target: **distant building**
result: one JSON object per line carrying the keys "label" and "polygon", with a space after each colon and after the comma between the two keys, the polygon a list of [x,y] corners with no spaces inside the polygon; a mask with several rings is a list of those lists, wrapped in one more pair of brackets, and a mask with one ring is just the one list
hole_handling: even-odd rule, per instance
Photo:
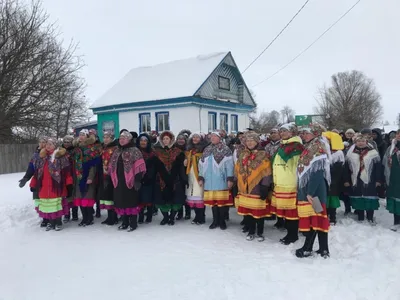
{"label": "distant building", "polygon": [[143,132],[171,130],[176,133],[183,129],[189,129],[193,131],[210,132],[216,129],[224,129],[228,132],[236,132],[245,128],[249,127],[249,113],[254,110],[256,104],[230,52],[225,53],[219,53],[166,63],[150,67],[139,67],[132,70],[93,104],[91,108],[97,116],[100,139],[104,130],[113,130],[117,136],[120,129],[126,128],[131,131]]}

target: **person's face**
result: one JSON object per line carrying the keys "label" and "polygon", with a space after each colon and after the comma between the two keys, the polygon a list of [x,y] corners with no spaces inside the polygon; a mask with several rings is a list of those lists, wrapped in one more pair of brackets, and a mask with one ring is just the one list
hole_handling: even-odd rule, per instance
{"label": "person's face", "polygon": [[144,138],[141,138],[139,143],[141,148],[144,149],[146,149],[148,144],[148,140]]}
{"label": "person's face", "polygon": [[104,136],[103,141],[104,139],[104,144],[107,145],[111,143],[112,141],[111,137],[109,135],[105,135],[107,136]]}
{"label": "person's face", "polygon": [[181,138],[180,137],[177,141],[177,144],[181,146],[184,146],[186,143],[185,139]]}
{"label": "person's face", "polygon": [[86,134],[83,133],[79,135],[79,141],[83,142],[86,141],[87,137]]}
{"label": "person's face", "polygon": [[286,129],[282,129],[279,131],[281,139],[286,140],[290,139],[292,137],[292,133]]}
{"label": "person's face", "polygon": [[373,140],[376,140],[378,137],[377,133],[375,132],[373,132],[372,135]]}
{"label": "person's face", "polygon": [[119,138],[119,142],[121,146],[124,146],[128,144],[130,140],[126,137],[125,136],[122,136]]}
{"label": "person's face", "polygon": [[46,147],[46,151],[47,151],[51,152],[55,150],[55,145],[52,143],[47,143],[45,147]]}
{"label": "person's face", "polygon": [[350,132],[346,132],[345,135],[347,139],[352,139],[354,135],[354,134]]}
{"label": "person's face", "polygon": [[364,137],[363,139],[358,139],[356,142],[356,146],[359,148],[365,148],[367,145],[367,141]]}
{"label": "person's face", "polygon": [[226,133],[221,131],[220,134],[222,138],[226,137]]}
{"label": "person's face", "polygon": [[215,145],[219,143],[220,143],[221,139],[220,137],[214,134],[212,134],[211,137],[211,143]]}
{"label": "person's face", "polygon": [[171,142],[171,138],[170,137],[165,135],[162,140],[164,146],[169,146]]}
{"label": "person's face", "polygon": [[251,139],[247,139],[246,141],[246,145],[248,149],[252,150],[257,146],[257,142],[255,140]]}
{"label": "person's face", "polygon": [[397,141],[400,141],[400,131],[396,133],[395,137]]}
{"label": "person's face", "polygon": [[64,147],[67,148],[71,147],[72,145],[72,143],[68,141],[69,142],[64,142]]}
{"label": "person's face", "polygon": [[194,135],[192,139],[192,143],[196,145],[197,144],[199,144],[201,140],[200,136],[196,135]]}
{"label": "person's face", "polygon": [[42,149],[46,147],[46,142],[44,141],[40,141],[39,144],[39,148]]}
{"label": "person's face", "polygon": [[311,141],[314,137],[315,136],[311,133],[307,132],[303,132],[302,139],[306,142],[307,142]]}
{"label": "person's face", "polygon": [[276,141],[280,139],[280,136],[278,131],[275,131],[271,132],[269,137],[272,141]]}

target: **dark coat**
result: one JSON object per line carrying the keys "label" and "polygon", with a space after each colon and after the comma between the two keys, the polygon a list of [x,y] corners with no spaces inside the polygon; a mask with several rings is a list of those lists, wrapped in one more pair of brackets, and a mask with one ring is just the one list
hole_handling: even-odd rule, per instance
{"label": "dark coat", "polygon": [[328,189],[328,185],[326,180],[325,179],[324,174],[324,170],[319,170],[311,173],[308,183],[302,188],[298,187],[297,197],[299,201],[308,201],[307,199],[307,195],[309,195],[313,197],[318,197],[320,201],[323,205],[327,203]]}
{"label": "dark coat", "polygon": [[344,183],[343,180],[344,167],[344,163],[340,161],[336,162],[330,166],[331,178],[331,184],[329,190],[329,196],[339,196],[343,190]]}

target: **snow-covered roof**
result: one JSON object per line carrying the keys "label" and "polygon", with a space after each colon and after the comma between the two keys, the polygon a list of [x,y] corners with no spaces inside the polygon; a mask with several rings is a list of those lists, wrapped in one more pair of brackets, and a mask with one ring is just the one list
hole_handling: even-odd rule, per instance
{"label": "snow-covered roof", "polygon": [[132,69],[118,82],[100,98],[94,102],[91,108],[97,108],[107,106],[145,101],[157,100],[193,96],[196,92],[229,52],[220,52],[207,55],[201,55],[193,58],[175,61],[170,62],[148,67],[141,67]]}

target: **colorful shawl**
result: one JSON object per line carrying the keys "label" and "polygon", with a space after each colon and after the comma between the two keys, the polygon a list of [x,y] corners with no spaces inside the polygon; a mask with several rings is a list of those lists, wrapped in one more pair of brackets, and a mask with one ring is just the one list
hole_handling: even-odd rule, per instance
{"label": "colorful shawl", "polygon": [[193,150],[186,151],[186,159],[187,161],[186,174],[189,174],[192,167],[193,167],[194,172],[196,180],[198,181],[199,173],[198,163],[202,156],[202,152],[198,152],[198,150],[194,148],[191,149]]}
{"label": "colorful shawl", "polygon": [[279,148],[281,143],[280,143],[281,141],[280,140],[276,141],[269,140],[265,147],[265,150],[267,153],[268,158],[271,159],[275,154]]}
{"label": "colorful shawl", "polygon": [[270,160],[267,158],[267,154],[265,150],[251,150],[247,148],[240,152],[239,158],[235,166],[235,171],[237,178],[238,189],[240,193],[246,194],[251,193],[253,189],[257,186],[264,177],[270,176],[272,172]]}
{"label": "colorful shawl", "polygon": [[103,173],[103,178],[107,178],[105,177],[108,176],[108,170],[109,162],[113,153],[117,147],[117,143],[115,139],[114,141],[109,144],[104,146],[102,152]]}
{"label": "colorful shawl", "polygon": [[140,173],[146,173],[146,166],[141,152],[131,143],[124,146],[118,146],[114,151],[111,157],[108,168],[108,173],[111,177],[114,187],[118,187],[118,180],[117,171],[118,161],[121,156],[122,158],[126,185],[129,189],[133,188],[135,180],[135,176]]}
{"label": "colorful shawl", "polygon": [[303,152],[304,148],[303,144],[302,146],[302,141],[298,135],[287,140],[281,140],[280,145],[277,151],[274,156],[279,155],[286,163],[292,158],[299,155]]}
{"label": "colorful shawl", "polygon": [[398,141],[394,138],[391,145],[387,150],[385,155],[384,155],[382,163],[384,167],[384,173],[386,180],[386,184],[389,185],[390,181],[391,170],[393,162],[393,156],[396,155],[397,157],[398,162],[400,165],[400,141]]}
{"label": "colorful shawl", "polygon": [[222,162],[225,157],[229,157],[232,156],[232,152],[228,146],[221,142],[215,145],[211,144],[205,148],[202,156],[201,161],[204,162],[206,158],[207,158],[212,155],[216,163],[219,164]]}
{"label": "colorful shawl", "polygon": [[358,174],[360,174],[360,178],[365,184],[369,184],[373,170],[373,167],[375,163],[380,161],[380,156],[378,152],[374,149],[368,146],[362,149],[358,148],[353,145],[349,150],[346,157],[351,173],[352,185],[355,186],[357,185],[357,180]]}

